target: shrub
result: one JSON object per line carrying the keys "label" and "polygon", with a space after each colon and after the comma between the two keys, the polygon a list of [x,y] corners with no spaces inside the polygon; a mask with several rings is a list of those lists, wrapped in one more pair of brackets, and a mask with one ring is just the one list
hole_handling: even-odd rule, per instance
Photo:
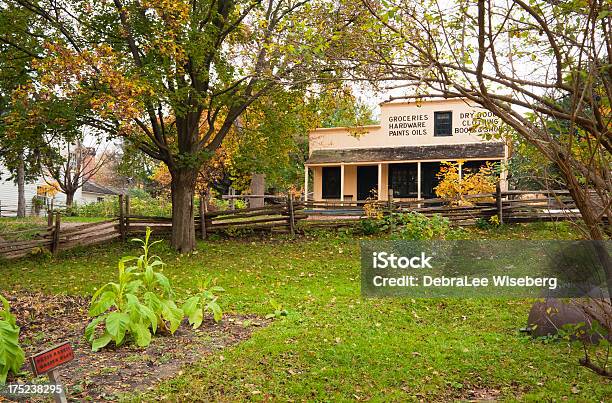
{"label": "shrub", "polygon": [[492,215],[488,220],[482,217],[478,218],[475,222],[475,226],[479,229],[484,230],[488,230],[490,229],[499,227],[501,224],[498,216],[496,215]]}
{"label": "shrub", "polygon": [[414,212],[406,213],[392,213],[383,217],[382,219],[365,219],[360,221],[361,230],[364,234],[369,235],[377,233],[387,232],[391,234],[391,239],[419,240],[444,239],[457,236],[461,230],[452,228],[448,219],[438,214],[428,217],[420,213]]}
{"label": "shrub", "polygon": [[420,213],[411,212],[404,214],[398,214],[396,218],[395,229],[392,237],[396,239],[413,240],[421,240],[444,239],[452,232],[452,228],[448,219],[438,214],[428,217]]}
{"label": "shrub", "polygon": [[[130,214],[134,215],[151,216],[163,216],[167,217],[171,216],[172,208],[171,202],[167,199],[162,197],[156,198],[149,196],[144,196],[140,195],[136,197],[130,197]],[[118,197],[112,197],[100,202],[84,204],[71,208],[71,214],[83,217],[115,217],[119,215],[119,206]]]}
{"label": "shrub", "polygon": [[19,371],[24,361],[25,356],[23,351],[19,345],[19,337],[20,329],[16,323],[16,318],[11,314],[9,302],[4,297],[0,296],[0,301],[2,304],[2,308],[0,311],[0,384],[5,384],[9,370],[15,374]]}
{"label": "shrub", "polygon": [[439,180],[439,184],[435,189],[435,193],[439,197],[451,200],[451,203],[455,205],[470,205],[474,202],[483,201],[492,201],[492,198],[480,198],[468,199],[464,196],[470,195],[485,194],[495,192],[497,178],[495,173],[497,167],[488,163],[475,172],[471,172],[469,169],[464,169],[461,176],[459,174],[459,163],[447,162],[444,161],[437,176]]}

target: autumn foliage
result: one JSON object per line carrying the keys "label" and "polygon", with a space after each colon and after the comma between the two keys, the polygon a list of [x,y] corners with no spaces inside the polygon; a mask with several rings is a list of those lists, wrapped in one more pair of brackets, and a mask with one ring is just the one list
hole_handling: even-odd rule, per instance
{"label": "autumn foliage", "polygon": [[477,201],[490,201],[493,199],[488,197],[467,199],[466,196],[490,193],[495,192],[497,179],[494,173],[494,167],[489,163],[482,167],[477,171],[473,171],[467,169],[463,169],[460,176],[459,167],[462,161],[454,162],[443,161],[439,173],[436,175],[440,181],[438,185],[435,189],[435,193],[439,197],[450,200],[453,205],[464,206],[468,206]]}

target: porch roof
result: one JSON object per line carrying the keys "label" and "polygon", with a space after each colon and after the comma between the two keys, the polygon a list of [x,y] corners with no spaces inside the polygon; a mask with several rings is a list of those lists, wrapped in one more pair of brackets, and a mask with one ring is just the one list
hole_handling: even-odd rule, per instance
{"label": "porch roof", "polygon": [[307,161],[306,165],[338,163],[381,162],[431,160],[449,160],[482,158],[483,159],[499,159],[505,156],[505,146],[503,142],[483,142],[481,143],[452,144],[420,146],[388,147],[353,149],[342,149],[314,150]]}

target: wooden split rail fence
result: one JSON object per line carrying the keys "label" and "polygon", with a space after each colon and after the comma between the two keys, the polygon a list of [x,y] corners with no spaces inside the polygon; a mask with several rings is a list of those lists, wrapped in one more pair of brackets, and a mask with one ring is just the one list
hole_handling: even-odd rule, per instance
{"label": "wooden split rail fence", "polygon": [[[209,234],[239,230],[260,231],[282,231],[295,234],[300,221],[312,216],[313,220],[305,220],[301,228],[322,227],[332,228],[353,225],[364,216],[364,204],[370,204],[382,209],[383,213],[415,211],[430,216],[438,213],[458,225],[472,225],[479,219],[489,219],[494,216],[506,223],[579,219],[580,215],[568,191],[502,191],[498,188],[495,193],[468,196],[471,205],[458,206],[445,199],[435,199],[400,201],[378,201],[374,202],[360,201],[297,201],[290,198],[267,197],[272,199],[271,203],[262,207],[217,211],[205,211],[204,202],[200,202],[199,214],[194,219],[198,236],[205,240]],[[47,214],[47,225],[37,228],[0,233],[0,256],[8,259],[22,257],[33,253],[47,251],[54,253],[76,247],[97,244],[120,238],[125,240],[132,236],[140,236],[149,226],[157,235],[172,232],[172,222],[170,217],[153,217],[130,215],[129,197],[120,196],[120,212],[119,217],[100,222],[86,223],[62,223],[62,217],[59,212]]]}
{"label": "wooden split rail fence", "polygon": [[[164,234],[172,231],[172,219],[168,217],[153,217],[130,215],[129,204],[129,197],[120,196],[120,212],[119,217],[99,222],[73,224],[63,223],[61,212],[48,213],[47,227],[0,233],[0,257],[11,259],[26,256],[34,253],[48,251],[54,254],[63,250],[68,250],[78,246],[85,246],[103,243],[115,239],[126,239],[145,233],[147,226],[157,234]],[[197,234],[205,240],[208,235],[222,231],[241,230],[259,231],[263,230],[274,231],[284,231],[295,235],[298,221],[306,218],[304,203],[288,198],[282,203],[278,203],[258,208],[250,208],[222,211],[203,212],[204,203],[201,203],[200,214],[194,218]]]}
{"label": "wooden split rail fence", "polygon": [[394,212],[417,212],[429,216],[437,214],[447,218],[452,222],[459,225],[472,225],[479,219],[489,220],[492,216],[497,216],[501,223],[511,223],[545,221],[554,221],[580,219],[580,214],[568,191],[564,190],[540,191],[502,191],[498,188],[495,193],[491,193],[468,196],[464,198],[470,205],[457,205],[453,201],[441,198],[401,201],[397,200],[381,201],[310,201],[305,203],[306,213],[310,216],[319,216],[319,220],[309,222],[309,226],[346,226],[351,225],[366,215],[365,207],[381,210],[385,215]]}

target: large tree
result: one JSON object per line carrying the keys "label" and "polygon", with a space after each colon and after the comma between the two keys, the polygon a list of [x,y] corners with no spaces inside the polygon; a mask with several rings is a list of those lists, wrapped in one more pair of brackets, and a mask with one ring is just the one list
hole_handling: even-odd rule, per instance
{"label": "large tree", "polygon": [[161,0],[68,1],[64,0],[7,0],[35,14],[47,27],[43,60],[35,64],[40,75],[38,91],[47,90],[49,96],[67,98],[89,106],[90,112],[80,122],[114,135],[125,137],[147,155],[166,164],[172,178],[173,223],[172,245],[184,253],[194,248],[193,193],[199,168],[218,148],[238,117],[257,99],[281,86],[306,85],[323,74],[333,79],[335,67],[323,63],[326,51],[341,42],[346,26],[354,23],[350,20],[335,20],[334,2],[298,0],[178,0],[170,2]]}
{"label": "large tree", "polygon": [[33,37],[22,33],[27,26],[35,32],[35,28],[30,26],[31,20],[31,14],[7,5],[2,5],[0,16],[0,161],[8,171],[8,177],[2,177],[0,180],[13,180],[17,184],[18,194],[17,217],[26,216],[25,183],[38,175],[39,171],[36,148],[29,147],[32,133],[29,131],[18,133],[7,124],[7,119],[10,115],[13,108],[12,101],[13,93],[30,82],[32,72],[31,63],[36,54],[27,49],[36,49],[37,43]]}
{"label": "large tree", "polygon": [[[581,2],[527,1],[459,0],[452,2],[432,0],[413,1],[397,0],[381,3],[369,0],[361,1],[376,19],[375,24],[384,28],[383,42],[394,47],[394,56],[363,60],[364,65],[376,65],[378,74],[369,76],[372,80],[383,81],[396,93],[391,99],[411,99],[416,102],[424,95],[451,98],[464,98],[491,111],[555,165],[582,215],[586,236],[597,240],[606,239],[611,233],[609,222],[612,198],[611,156],[612,148],[612,113],[610,107],[612,96],[612,18],[609,0],[593,0]],[[376,52],[376,43],[370,50]]]}

